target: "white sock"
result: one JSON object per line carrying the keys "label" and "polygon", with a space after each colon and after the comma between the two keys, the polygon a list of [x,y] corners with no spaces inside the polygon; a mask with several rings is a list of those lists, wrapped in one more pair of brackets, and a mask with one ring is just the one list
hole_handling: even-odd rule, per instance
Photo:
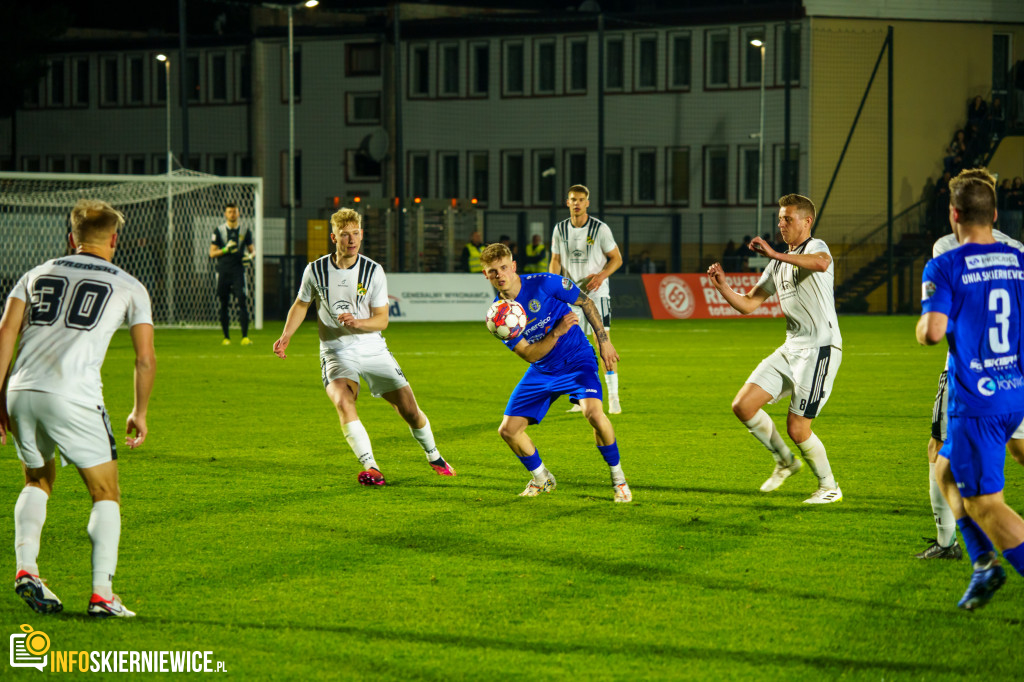
{"label": "white sock", "polygon": [[121,523],[119,503],[111,500],[94,502],[87,529],[93,546],[92,556],[93,592],[107,600],[113,599],[112,579],[116,569]]}
{"label": "white sock", "polygon": [[346,440],[353,452],[357,457],[364,468],[368,469],[373,468],[380,470],[374,458],[371,443],[367,432],[359,420],[351,422],[342,425],[343,434]]}
{"label": "white sock", "polygon": [[936,463],[929,463],[929,490],[932,509],[937,531],[937,541],[940,546],[947,547],[954,542],[957,528],[955,519],[952,511],[942,494],[941,489],[936,479]]}
{"label": "white sock", "polygon": [[801,452],[805,461],[819,479],[819,485],[824,488],[835,489],[837,485],[832,473],[824,445],[813,432],[809,439],[797,445]]}
{"label": "white sock", "polygon": [[531,471],[534,481],[538,483],[538,484],[542,484],[547,481],[549,477],[549,473],[545,466],[542,465],[536,469]]}
{"label": "white sock", "polygon": [[618,376],[616,372],[606,372],[604,376],[609,399],[618,397]]}
{"label": "white sock", "polygon": [[619,465],[610,466],[611,476],[613,485],[618,485],[626,482],[625,476],[620,463]]}
{"label": "white sock", "polygon": [[777,463],[782,466],[789,466],[793,464],[793,457],[792,453],[781,437],[772,419],[762,408],[756,413],[752,419],[743,422],[751,434],[769,450]]}
{"label": "white sock", "polygon": [[46,517],[46,509],[48,498],[46,492],[36,486],[24,486],[17,500],[14,513],[15,523],[15,539],[16,561],[18,571],[24,570],[37,577],[39,573],[37,561],[41,543],[41,533]]}
{"label": "white sock", "polygon": [[410,427],[411,433],[424,450],[428,463],[442,458],[436,447],[429,420],[426,415],[421,412],[425,422],[423,427],[417,429]]}

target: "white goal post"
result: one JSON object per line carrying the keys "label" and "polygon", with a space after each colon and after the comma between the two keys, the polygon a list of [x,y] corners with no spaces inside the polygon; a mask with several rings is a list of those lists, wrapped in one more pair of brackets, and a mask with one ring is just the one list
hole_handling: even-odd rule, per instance
{"label": "white goal post", "polygon": [[[224,221],[224,206],[234,202],[239,208],[241,225],[251,227],[257,256],[246,275],[250,316],[256,329],[263,328],[263,178],[218,177],[180,169],[169,175],[121,175],[0,172],[0,293],[5,298],[23,273],[37,265],[66,253],[70,210],[79,199],[103,199],[125,214],[126,224],[119,236],[113,261],[144,283],[152,298],[154,322],[162,326],[214,326],[219,324],[219,307],[215,287],[215,266],[208,253],[213,230]],[[238,320],[233,299],[231,320]]]}

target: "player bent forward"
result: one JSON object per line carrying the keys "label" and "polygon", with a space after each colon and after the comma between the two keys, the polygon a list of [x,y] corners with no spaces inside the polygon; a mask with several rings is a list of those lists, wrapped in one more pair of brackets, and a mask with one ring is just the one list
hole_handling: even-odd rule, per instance
{"label": "player bent forward", "polygon": [[302,322],[313,299],[317,299],[318,323],[322,380],[327,393],[337,409],[345,438],[364,468],[358,479],[362,485],[385,485],[385,480],[374,457],[369,437],[356,411],[360,377],[367,383],[372,395],[386,399],[408,424],[413,436],[422,447],[429,463],[436,473],[443,476],[455,476],[456,472],[438,453],[428,418],[419,408],[409,383],[389,350],[381,333],[389,324],[386,276],[379,264],[359,253],[363,236],[361,225],[362,215],[351,209],[342,209],[331,216],[331,240],[337,247],[336,252],[313,261],[305,268],[297,298],[290,308],[282,335],[274,344],[274,354],[283,359],[291,338]]}
{"label": "player bent forward", "polygon": [[81,200],[72,208],[70,245],[74,254],[48,261],[25,274],[11,291],[0,326],[0,370],[6,375],[20,331],[21,347],[8,383],[0,393],[0,442],[6,445],[6,433],[11,431],[26,480],[15,507],[16,592],[38,613],[56,613],[64,608],[58,598],[40,579],[37,563],[43,526],[56,475],[55,448],[59,448],[63,459],[76,465],[93,501],[87,529],[92,545],[92,593],[87,614],[96,617],[133,617],[111,589],[116,567],[121,526],[116,444],[102,396],[100,371],[111,337],[122,323],[128,323],[135,354],[134,407],[127,419],[128,447],[141,446],[147,435],[146,413],[156,371],[150,298],[142,284],[111,262],[124,216],[104,201]]}
{"label": "player bent forward", "polygon": [[804,503],[823,504],[841,501],[842,493],[833,476],[824,445],[812,431],[811,424],[828,399],[842,359],[842,341],[834,306],[832,257],[824,241],[810,237],[816,212],[813,203],[803,195],[791,194],[779,198],[779,229],[789,249],[784,253],[777,252],[759,236],[750,241],[750,247],[772,260],[753,289],[741,295],[727,284],[721,264],[716,262],[707,270],[712,283],[732,307],[744,315],[753,312],[773,293],[778,292],[782,310],[787,320],[786,342],[760,363],[734,398],[731,409],[755,437],[772,453],[776,466],[771,476],[760,488],[764,493],[774,491],[790,476],[798,472],[802,466],[782,439],[770,417],[762,408],[792,394],[787,422],[787,432],[818,478],[819,487]]}
{"label": "player bent forward", "polygon": [[584,416],[592,426],[597,447],[610,469],[615,502],[632,502],[632,495],[620,464],[620,457],[613,427],[602,408],[600,379],[595,355],[568,304],[579,305],[594,330],[605,367],[610,369],[618,359],[618,355],[605,333],[595,303],[570,280],[551,273],[540,273],[518,276],[510,250],[501,243],[488,246],[481,255],[484,274],[499,293],[500,298],[514,300],[522,305],[530,320],[521,335],[503,343],[530,364],[510,397],[498,432],[533,477],[521,496],[532,497],[555,490],[556,480],[544,465],[538,450],[526,433],[527,425],[540,423],[558,396],[567,394],[572,402],[581,405]]}

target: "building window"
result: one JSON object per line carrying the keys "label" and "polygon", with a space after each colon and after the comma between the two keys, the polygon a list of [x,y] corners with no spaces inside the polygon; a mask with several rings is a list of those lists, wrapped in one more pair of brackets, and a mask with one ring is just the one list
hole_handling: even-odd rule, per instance
{"label": "building window", "polygon": [[127,104],[139,105],[144,103],[144,91],[143,58],[140,56],[130,56],[126,58],[126,88]]}
{"label": "building window", "polygon": [[790,24],[787,38],[786,25],[777,26],[775,44],[779,47],[775,51],[775,82],[779,85],[785,84],[787,76],[791,85],[799,84],[801,67],[801,47],[800,26]]}
{"label": "building window", "polygon": [[439,175],[441,183],[441,189],[440,193],[443,198],[456,198],[460,196],[459,187],[459,174],[458,153],[438,153],[439,165]]}
{"label": "building window", "polygon": [[669,203],[680,205],[688,205],[690,196],[690,152],[688,148],[671,148],[669,152],[668,165]]}
{"label": "building window", "polygon": [[567,169],[563,184],[566,188],[571,185],[576,184],[587,185],[586,168],[586,152],[583,150],[567,150],[565,153],[565,161],[564,168]]}
{"label": "building window", "polygon": [[623,158],[623,153],[620,151],[608,151],[605,155],[605,199],[606,203],[622,203],[623,199],[623,181],[624,177]]}
{"label": "building window", "polygon": [[228,95],[227,62],[227,56],[224,54],[213,54],[210,59],[210,90],[209,94],[211,101],[220,102],[226,102]]}
{"label": "building window", "polygon": [[379,43],[351,43],[346,45],[346,76],[381,76],[381,49]]}
{"label": "building window", "polygon": [[41,161],[39,156],[24,156],[22,159],[22,168],[23,172],[41,172]]}
{"label": "building window", "polygon": [[201,99],[201,84],[200,61],[198,55],[187,56],[184,73],[186,81],[186,91],[189,102],[199,102]]}
{"label": "building window", "polygon": [[381,163],[372,159],[365,151],[361,150],[346,150],[346,180],[350,182],[364,182],[379,181],[381,177]]}
{"label": "building window", "polygon": [[251,59],[249,51],[237,52],[235,58],[235,77],[236,99],[239,101],[248,101],[251,97],[252,82]]}
{"label": "building window", "polygon": [[146,175],[146,159],[145,155],[130,155],[126,157],[126,169],[129,174],[136,175]]}
{"label": "building window", "polygon": [[799,188],[799,146],[795,144],[790,145],[788,155],[785,150],[785,145],[774,145],[774,178],[775,196],[782,196],[786,194],[797,192]]}
{"label": "building window", "polygon": [[505,44],[505,94],[524,94],[524,49],[521,43]]}
{"label": "building window", "polygon": [[152,155],[152,165],[156,174],[165,174],[167,171],[167,158],[165,153],[161,154],[156,154]]}
{"label": "building window", "polygon": [[707,88],[720,88],[729,87],[729,35],[727,30],[715,30],[705,32],[706,44],[706,69],[705,80]]}
{"label": "building window", "polygon": [[640,36],[636,43],[636,89],[655,89],[657,83],[657,36]]}
{"label": "building window", "polygon": [[90,102],[90,62],[89,58],[79,58],[74,60],[74,75],[75,79],[74,86],[75,99],[74,104],[80,106],[88,106]]}
{"label": "building window", "polygon": [[751,45],[750,40],[766,41],[764,27],[744,28],[741,32],[741,48],[743,56],[742,63],[742,83],[746,86],[759,86],[761,81],[762,62],[761,57],[762,47]]}
{"label": "building window", "polygon": [[552,41],[538,41],[536,44],[536,68],[535,77],[536,87],[535,92],[542,94],[553,94],[555,90],[555,75],[556,71],[555,62],[555,43]]}
{"label": "building window", "polygon": [[587,88],[587,75],[588,71],[587,52],[587,40],[585,39],[575,39],[569,42],[568,47],[569,56],[568,91],[578,93],[585,92]]}
{"label": "building window", "polygon": [[120,160],[119,156],[113,155],[105,155],[100,157],[101,171],[105,174],[117,174],[121,172]]}
{"label": "building window", "polygon": [[552,150],[533,151],[534,163],[534,170],[533,174],[535,182],[530,184],[536,186],[535,203],[539,205],[550,205],[557,200],[555,192],[556,182],[555,155]]}
{"label": "building window", "polygon": [[228,166],[228,156],[225,154],[219,154],[217,155],[210,155],[208,160],[209,166],[208,171],[214,175],[223,177],[229,175]]}
{"label": "building window", "polygon": [[350,92],[346,94],[347,100],[347,118],[346,123],[350,125],[364,125],[379,124],[381,119],[381,96],[380,92],[364,93],[356,93]]}
{"label": "building window", "polygon": [[504,152],[504,204],[522,204],[524,200],[524,160],[522,152]]}
{"label": "building window", "polygon": [[66,75],[65,62],[62,58],[50,62],[49,66],[50,94],[50,105],[57,107],[65,106],[66,100]]}
{"label": "building window", "polygon": [[605,88],[611,90],[618,90],[624,88],[624,42],[622,38],[608,39],[606,46],[606,66],[605,68],[606,80]]}
{"label": "building window", "polygon": [[49,156],[47,160],[48,171],[55,173],[62,173],[66,172],[66,160],[63,155]]}
{"label": "building window", "polygon": [[72,157],[72,166],[73,172],[83,174],[92,173],[91,157],[87,155],[76,155]]}
{"label": "building window", "polygon": [[673,89],[688,90],[691,86],[692,58],[692,46],[691,35],[687,34],[676,34],[671,37],[671,85]]}
{"label": "building window", "polygon": [[750,204],[756,204],[758,197],[758,189],[760,176],[759,159],[759,151],[757,147],[744,147],[739,149],[740,181],[739,203]]}
{"label": "building window", "polygon": [[418,45],[411,48],[411,59],[410,76],[413,96],[425,96],[429,95],[429,78],[430,74],[429,51],[427,46],[423,45]]}
{"label": "building window", "polygon": [[106,57],[101,60],[102,74],[102,89],[101,102],[105,105],[115,105],[119,103],[118,70],[118,61],[117,57]]}
{"label": "building window", "polygon": [[486,43],[481,44],[475,44],[470,47],[472,57],[470,78],[471,80],[471,95],[483,96],[488,94],[489,90],[490,62],[489,64],[490,50],[490,45]]}
{"label": "building window", "polygon": [[706,204],[725,204],[728,200],[728,146],[716,146],[714,147],[706,147],[704,151],[705,160],[704,167],[704,200]]}
{"label": "building window", "polygon": [[253,168],[252,157],[247,154],[236,154],[235,159],[236,175],[242,177],[250,177],[254,175]]}
{"label": "building window", "polygon": [[489,158],[487,152],[470,152],[469,156],[470,170],[470,182],[471,198],[475,198],[479,203],[486,204],[488,200],[489,180]]}
{"label": "building window", "polygon": [[459,93],[459,46],[450,44],[440,46],[441,66],[440,95],[445,96],[457,96]]}
{"label": "building window", "polygon": [[[281,201],[281,205],[285,207],[289,205],[290,196],[289,177],[289,154],[287,149],[280,152]],[[295,207],[298,208],[302,206],[302,158],[300,150],[296,150],[294,158]],[[194,169],[198,166],[190,166]]]}
{"label": "building window", "polygon": [[410,188],[413,196],[422,198],[430,196],[429,185],[429,156],[427,152],[410,154]]}
{"label": "building window", "polygon": [[652,150],[637,150],[634,154],[635,173],[636,183],[635,191],[636,203],[654,203],[656,195],[656,152]]}

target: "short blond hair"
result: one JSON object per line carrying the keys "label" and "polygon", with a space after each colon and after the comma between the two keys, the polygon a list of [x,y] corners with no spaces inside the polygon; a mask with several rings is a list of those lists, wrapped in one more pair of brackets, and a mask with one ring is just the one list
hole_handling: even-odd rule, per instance
{"label": "short blond hair", "polygon": [[510,249],[506,245],[499,242],[490,245],[484,248],[480,256],[481,263],[491,263],[506,258],[512,259],[512,254]]}
{"label": "short blond hair", "polygon": [[123,227],[125,223],[124,215],[108,203],[97,199],[81,199],[73,206],[70,216],[71,230],[76,244],[91,243],[103,241],[112,233],[117,231]]}
{"label": "short blond hair", "polygon": [[581,184],[574,184],[568,189],[567,194],[575,193],[579,193],[583,194],[588,199],[590,193],[588,188]]}
{"label": "short blond hair", "polygon": [[795,206],[798,210],[807,214],[813,219],[816,214],[815,205],[810,199],[802,195],[793,193],[782,196],[778,201],[778,205],[781,207]]}
{"label": "short blond hair", "polygon": [[348,224],[354,222],[361,228],[362,217],[360,213],[350,208],[342,208],[333,214],[330,219],[332,227],[332,231],[338,231]]}
{"label": "short blond hair", "polygon": [[950,198],[949,202],[959,213],[959,224],[964,225],[993,225],[997,203],[995,188],[995,177],[984,168],[976,168],[962,170],[958,175],[949,181]]}

